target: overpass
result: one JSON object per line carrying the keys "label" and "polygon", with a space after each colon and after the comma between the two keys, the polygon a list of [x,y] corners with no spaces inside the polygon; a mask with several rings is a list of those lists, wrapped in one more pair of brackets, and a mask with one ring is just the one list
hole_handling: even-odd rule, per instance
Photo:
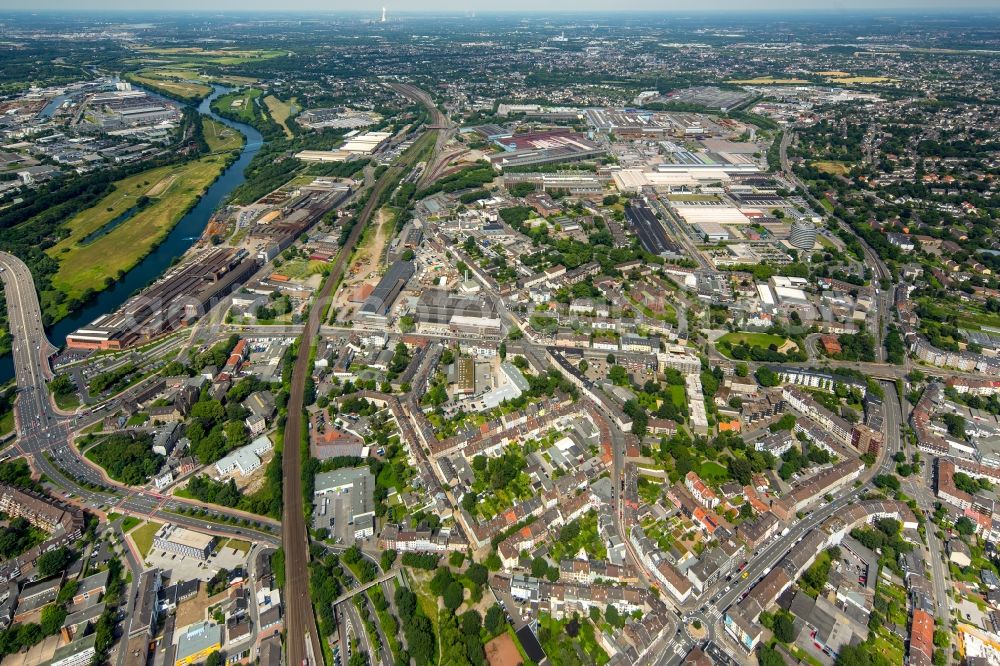
{"label": "overpass", "polygon": [[374,580],[359,586],[343,594],[333,602],[334,607],[366,591],[383,583],[391,580],[400,574],[401,570],[398,567],[390,570]]}

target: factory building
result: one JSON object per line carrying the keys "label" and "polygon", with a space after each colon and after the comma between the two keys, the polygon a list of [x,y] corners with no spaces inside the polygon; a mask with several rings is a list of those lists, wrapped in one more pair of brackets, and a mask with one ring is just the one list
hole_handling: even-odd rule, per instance
{"label": "factory building", "polygon": [[72,349],[121,349],[187,325],[196,320],[219,299],[225,296],[240,285],[258,269],[258,262],[244,249],[215,248],[202,253],[190,261],[173,269],[148,289],[128,301],[116,312],[102,316],[67,336],[67,346]]}
{"label": "factory building", "polygon": [[386,273],[372,292],[365,301],[359,310],[361,316],[371,320],[378,320],[385,323],[390,309],[398,296],[415,273],[415,267],[413,263],[408,261],[397,261],[391,265]]}

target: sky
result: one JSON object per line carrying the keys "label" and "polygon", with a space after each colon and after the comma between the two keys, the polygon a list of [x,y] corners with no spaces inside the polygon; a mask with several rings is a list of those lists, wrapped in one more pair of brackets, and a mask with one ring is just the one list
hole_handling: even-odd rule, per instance
{"label": "sky", "polygon": [[273,0],[37,0],[0,0],[0,11],[43,11],[47,10],[92,11],[118,10],[130,12],[143,11],[284,11],[365,11],[378,12],[384,3],[389,11],[510,11],[536,12],[559,11],[645,11],[694,13],[700,11],[733,11],[741,13],[776,11],[799,11],[808,10],[839,13],[855,11],[908,10],[952,11],[957,9],[998,10],[998,0],[956,0],[946,3],[936,0],[756,0],[701,0],[695,3],[685,0],[505,0],[386,0],[285,0],[277,3]]}

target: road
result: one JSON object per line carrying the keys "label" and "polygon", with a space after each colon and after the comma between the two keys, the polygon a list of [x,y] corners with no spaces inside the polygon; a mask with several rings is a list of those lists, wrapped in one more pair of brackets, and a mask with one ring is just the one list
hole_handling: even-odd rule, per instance
{"label": "road", "polygon": [[46,380],[52,377],[48,359],[56,350],[47,339],[41,319],[41,311],[35,290],[34,281],[29,269],[20,259],[6,252],[0,252],[0,274],[6,293],[9,324],[13,342],[13,356],[18,394],[16,416],[21,436],[36,440],[45,440],[55,436],[48,430],[58,422],[46,386]]}
{"label": "road", "polygon": [[720,594],[715,590],[726,582],[719,583],[706,594],[716,594],[708,604],[700,604],[713,623],[720,623],[715,632],[718,638],[728,641],[720,621],[726,610],[733,604],[788,553],[792,550],[807,531],[821,524],[838,510],[855,501],[859,494],[873,488],[870,480],[879,474],[890,472],[894,467],[893,454],[903,449],[900,435],[901,417],[899,410],[899,399],[894,382],[883,381],[881,385],[885,391],[884,410],[886,433],[886,443],[875,466],[864,471],[861,477],[862,487],[855,488],[853,483],[833,494],[833,500],[822,504],[808,512],[804,518],[796,522],[785,536],[775,539],[768,545],[756,553],[744,570],[747,578],[737,577]]}
{"label": "road", "polygon": [[[372,217],[380,206],[382,195],[395,184],[418,152],[412,148],[399,157],[397,163],[388,169],[375,184],[344,245],[341,249],[322,288],[310,309],[309,316],[299,340],[298,354],[293,368],[285,429],[283,457],[283,493],[284,497],[282,537],[286,560],[286,663],[296,665],[304,663],[316,664],[322,652],[308,587],[309,544],[301,482],[301,454],[299,444],[303,438],[304,390],[310,371],[311,348],[320,328],[320,319],[345,272],[355,246]],[[413,94],[415,101],[426,103],[430,96]]]}
{"label": "road", "polygon": [[[48,359],[55,349],[48,341],[41,323],[40,310],[33,279],[26,265],[13,255],[0,252],[0,274],[6,293],[18,391],[15,407],[15,417],[18,439],[14,447],[27,458],[33,469],[63,491],[64,496],[91,510],[112,510],[130,515],[170,522],[227,536],[237,536],[273,543],[277,540],[271,532],[278,524],[268,519],[218,507],[211,509],[204,519],[171,513],[186,507],[201,507],[199,504],[117,484],[103,477],[96,467],[80,455],[72,446],[74,432],[103,418],[103,413],[93,410],[73,415],[60,414],[53,405],[46,382],[52,375]],[[257,526],[237,526],[214,523],[209,517],[245,519]],[[111,401],[112,406],[120,404],[143,387],[137,386]]]}

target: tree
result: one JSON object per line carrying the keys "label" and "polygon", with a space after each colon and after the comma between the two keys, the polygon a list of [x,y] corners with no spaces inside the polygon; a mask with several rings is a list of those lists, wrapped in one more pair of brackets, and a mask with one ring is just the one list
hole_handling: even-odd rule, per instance
{"label": "tree", "polygon": [[384,571],[391,569],[394,564],[397,557],[397,552],[393,549],[384,550],[381,555],[380,562],[381,566]]}
{"label": "tree", "polygon": [[457,581],[453,580],[444,591],[443,597],[444,605],[448,608],[453,611],[458,608],[462,604],[464,596],[464,587]]}
{"label": "tree", "polygon": [[774,634],[777,639],[785,643],[790,643],[795,640],[794,625],[792,618],[787,613],[781,613],[775,617],[774,624]]}
{"label": "tree", "polygon": [[960,535],[969,536],[975,533],[976,527],[974,523],[967,516],[962,516],[955,522],[955,529]]}
{"label": "tree", "polygon": [[58,633],[64,622],[68,614],[63,606],[54,604],[49,604],[43,608],[41,615],[40,622],[43,634],[49,636]]}
{"label": "tree", "polygon": [[733,457],[728,460],[727,469],[729,476],[744,486],[750,484],[752,480],[752,468],[750,464],[746,459]]}
{"label": "tree", "polygon": [[624,618],[621,617],[617,607],[611,604],[608,604],[605,610],[605,618],[608,623],[613,626],[618,627],[624,626],[625,622]]}
{"label": "tree", "polygon": [[785,666],[786,662],[780,653],[774,649],[762,644],[758,650],[758,661],[761,666]]}
{"label": "tree", "polygon": [[73,559],[73,555],[71,551],[64,546],[45,553],[39,557],[36,563],[39,575],[44,578],[63,571]]}
{"label": "tree", "polygon": [[209,654],[205,661],[205,666],[222,666],[224,662],[221,653],[217,650]]}
{"label": "tree", "polygon": [[506,622],[505,613],[498,604],[495,604],[487,610],[484,623],[486,628],[490,635],[497,635],[503,630]]}
{"label": "tree", "polygon": [[50,388],[56,396],[65,396],[71,394],[76,390],[76,386],[69,374],[58,374],[50,383]]}
{"label": "tree", "polygon": [[487,582],[488,576],[488,570],[483,564],[475,563],[470,564],[465,573],[466,576],[470,581],[479,586],[483,585]]}
{"label": "tree", "polygon": [[780,378],[777,373],[765,366],[761,366],[755,373],[755,377],[762,387],[771,387],[778,386],[780,382]]}
{"label": "tree", "polygon": [[769,426],[769,430],[772,432],[786,431],[790,431],[794,429],[796,422],[796,418],[794,414],[786,413],[780,419]]}

